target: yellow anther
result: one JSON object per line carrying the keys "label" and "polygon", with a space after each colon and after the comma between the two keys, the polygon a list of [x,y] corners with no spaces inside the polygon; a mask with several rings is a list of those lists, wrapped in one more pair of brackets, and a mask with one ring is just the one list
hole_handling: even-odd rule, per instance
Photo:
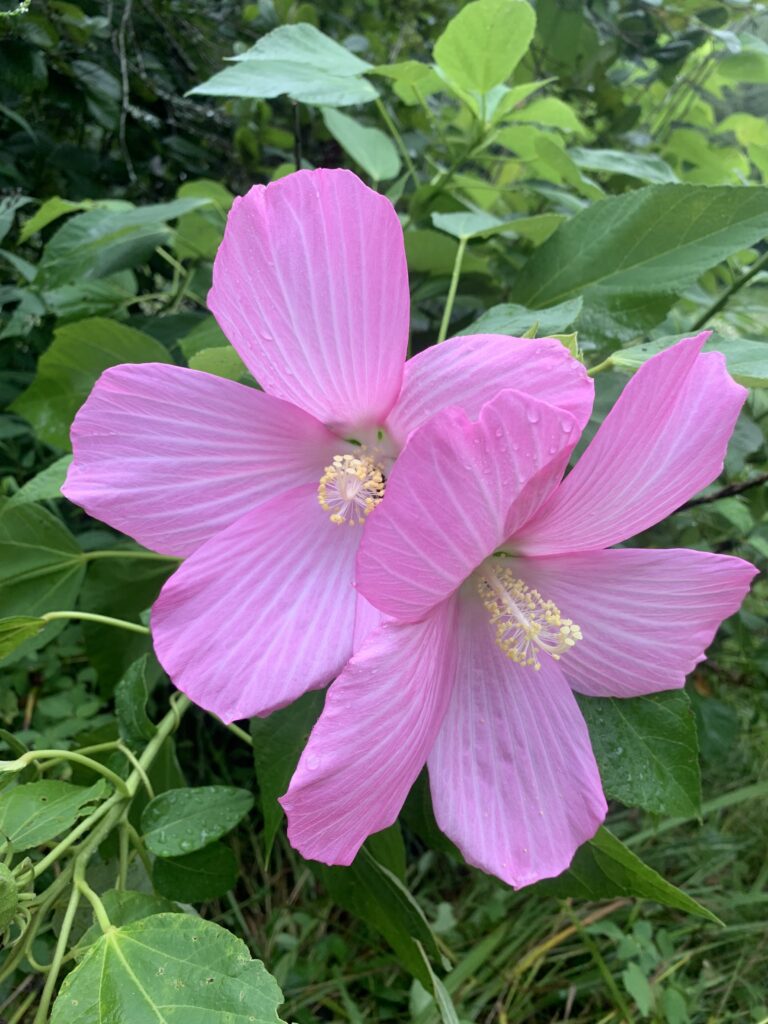
{"label": "yellow anther", "polygon": [[318,501],[323,510],[329,513],[331,521],[339,525],[348,524],[352,526],[362,524],[370,513],[383,499],[385,488],[385,480],[382,470],[372,457],[361,452],[360,456],[348,454],[334,456],[332,463],[326,467],[318,488]]}
{"label": "yellow anther", "polygon": [[552,601],[545,600],[540,593],[513,575],[509,568],[494,568],[483,569],[478,579],[478,590],[496,631],[496,642],[504,653],[515,663],[531,667],[537,672],[542,667],[538,656],[542,652],[557,660],[583,638],[581,630],[571,619],[563,618],[560,611]]}

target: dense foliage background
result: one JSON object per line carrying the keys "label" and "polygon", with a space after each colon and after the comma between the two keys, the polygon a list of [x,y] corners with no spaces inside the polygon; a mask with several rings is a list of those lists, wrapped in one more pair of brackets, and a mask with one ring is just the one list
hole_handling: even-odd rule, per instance
{"label": "dense foliage background", "polygon": [[[518,893],[467,867],[434,825],[422,779],[396,827],[374,838],[349,870],[304,862],[287,844],[278,803],[323,695],[233,731],[175,700],[151,653],[146,612],[175,562],[145,553],[57,495],[68,463],[70,421],[102,369],[119,362],[168,361],[247,381],[245,370],[204,307],[214,257],[232,195],[301,166],[349,166],[392,198],[403,218],[412,284],[412,351],[470,327],[510,334],[558,335],[596,371],[598,424],[631,372],[652,352],[706,324],[736,377],[752,388],[719,482],[640,540],[645,546],[686,546],[741,555],[764,569],[768,557],[767,480],[768,368],[768,16],[759,3],[711,0],[537,0],[534,11],[522,0],[482,0],[482,17],[458,2],[159,0],[26,0],[17,8],[6,0],[0,23],[0,586],[0,781],[0,925],[7,941],[0,970],[0,1017],[9,1023],[73,1022],[161,1020],[151,1004],[209,1007],[201,1020],[386,1021],[760,1022],[768,1020],[768,816],[767,587],[762,577],[681,693],[630,701],[583,701],[612,810],[607,826],[561,878]],[[211,1004],[205,985],[229,977]]]}

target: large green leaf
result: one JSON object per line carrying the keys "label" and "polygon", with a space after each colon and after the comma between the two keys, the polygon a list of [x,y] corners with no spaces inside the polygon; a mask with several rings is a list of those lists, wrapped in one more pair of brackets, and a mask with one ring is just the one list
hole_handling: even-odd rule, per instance
{"label": "large green leaf", "polygon": [[404,884],[390,871],[377,861],[364,845],[350,867],[332,867],[319,869],[330,893],[335,901],[379,932],[394,950],[403,966],[426,987],[431,987],[431,980],[420,945],[433,960],[440,961],[440,953],[435,938],[421,908]]}
{"label": "large green leaf", "polygon": [[172,235],[167,222],[210,203],[209,199],[202,197],[189,197],[127,210],[95,209],[72,217],[54,235],[46,246],[39,266],[38,283],[45,288],[51,288],[88,278],[102,278],[124,269],[140,265],[146,261],[157,246],[166,243]]}
{"label": "large green leaf", "polygon": [[[729,372],[737,381],[745,386],[763,388],[768,387],[768,341],[755,341],[742,338],[728,338],[714,334],[705,345],[703,351],[721,351],[725,356]],[[610,365],[620,370],[634,372],[647,360],[680,340],[679,336],[665,336],[646,343],[617,351],[610,356]]]}
{"label": "large green leaf", "polygon": [[607,174],[624,175],[651,184],[677,183],[679,180],[673,169],[660,157],[654,154],[636,153],[610,149],[597,149],[573,147],[568,151],[571,158],[578,167],[590,171]]}
{"label": "large green leaf", "polygon": [[217,924],[185,914],[153,914],[119,928],[112,928],[91,946],[79,965],[67,976],[52,1010],[51,1024],[167,1024],[183,1021],[187,1024],[281,1024],[276,1010],[283,1000],[279,987],[260,961],[252,960],[246,944]]}
{"label": "large green leaf", "polygon": [[643,862],[607,829],[601,828],[593,839],[579,848],[568,871],[554,879],[539,883],[539,888],[558,896],[592,900],[606,899],[622,896],[645,898],[682,911],[703,917],[716,923],[721,923],[712,912],[669,882]]}
{"label": "large green leaf", "polygon": [[[701,274],[733,253],[755,244],[768,233],[768,189],[759,187],[714,187],[673,184],[646,187],[633,192],[595,202],[561,226],[550,239],[537,249],[523,269],[513,289],[513,299],[533,308],[546,307],[583,294],[586,310],[593,310],[610,320],[648,326],[648,299],[663,298],[667,306],[681,289],[694,283]],[[661,302],[650,321],[662,319],[666,306]]]}
{"label": "large green leaf", "polygon": [[110,790],[105,780],[101,779],[91,787],[76,786],[66,782],[55,780],[46,780],[19,785],[0,794],[0,836],[16,853],[36,847],[53,839],[70,828],[80,818],[92,810],[96,802],[108,795]]}
{"label": "large green leaf", "polygon": [[253,795],[246,790],[228,786],[211,785],[203,787],[170,790],[154,798],[144,809],[141,819],[141,827],[146,845],[156,856],[171,857],[193,852],[206,846],[232,830],[249,812],[253,804]]}
{"label": "large green leaf", "polygon": [[[99,895],[111,923],[118,928],[158,913],[183,913],[173,902],[163,897],[139,891],[110,889]],[[95,922],[83,935],[77,945],[78,955],[85,953],[85,948],[98,940],[102,934],[101,928]]]}
{"label": "large green leaf", "polygon": [[285,814],[277,799],[285,793],[308,737],[322,709],[324,697],[322,692],[310,691],[286,707],[275,712],[266,718],[251,718],[251,735],[253,739],[254,763],[264,824],[262,835],[265,848],[265,856],[269,857],[273,842]]}
{"label": "large green leaf", "polygon": [[518,337],[525,336],[533,327],[537,337],[546,337],[564,333],[576,320],[581,310],[582,304],[581,298],[576,298],[543,310],[532,310],[520,305],[509,303],[500,304],[489,309],[478,319],[458,333],[462,335],[479,333],[502,334]]}
{"label": "large green leaf", "polygon": [[353,118],[335,109],[328,107],[323,110],[323,119],[329,132],[356,163],[376,182],[389,180],[397,176],[401,169],[401,159],[391,138],[378,128],[361,125]]}
{"label": "large green leaf", "polygon": [[36,636],[46,625],[45,620],[37,617],[23,616],[12,616],[0,619],[0,660],[4,658],[27,640]]}
{"label": "large green leaf", "polygon": [[260,39],[252,48],[234,58],[235,63],[191,90],[189,94],[252,98],[270,98],[286,94],[295,101],[330,106],[343,106],[374,101],[378,95],[377,90],[361,75],[372,69],[370,65],[308,23],[280,26]]}
{"label": "large green leaf", "polygon": [[437,40],[433,50],[435,61],[448,78],[462,89],[484,93],[507,79],[528,49],[535,30],[535,15],[532,7],[524,0],[474,0],[462,7]]}
{"label": "large green leaf", "polygon": [[62,497],[61,488],[72,460],[71,454],[61,457],[49,466],[42,470],[15,492],[9,500],[8,504],[14,506],[35,502],[57,499]]}
{"label": "large green leaf", "polygon": [[221,897],[236,885],[238,874],[238,863],[231,849],[222,843],[214,842],[204,848],[182,856],[169,858],[156,857],[153,867],[153,882],[157,891],[166,897],[188,903],[200,902]]}
{"label": "large green leaf", "polygon": [[82,551],[72,535],[58,518],[39,505],[30,504],[17,506],[7,505],[0,510],[0,616],[37,615],[50,611],[71,609],[75,603],[85,571],[85,562]]}
{"label": "large green leaf", "polygon": [[579,703],[587,723],[606,794],[630,806],[639,806],[650,812],[668,816],[695,817],[700,810],[700,779],[695,718],[686,694],[682,690],[628,699],[579,698]]}
{"label": "large green leaf", "polygon": [[31,423],[40,439],[53,446],[63,449],[70,448],[69,429],[76,412],[87,396],[100,374],[108,367],[122,363],[171,362],[170,356],[164,346],[148,335],[110,319],[95,317],[61,326],[54,334],[54,340],[38,361],[37,375],[28,389],[14,401],[12,408]]}

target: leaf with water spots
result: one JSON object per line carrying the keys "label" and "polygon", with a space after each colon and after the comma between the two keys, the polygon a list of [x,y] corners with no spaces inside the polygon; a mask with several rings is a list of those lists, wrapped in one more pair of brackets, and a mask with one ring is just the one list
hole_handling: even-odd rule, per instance
{"label": "leaf with water spots", "polygon": [[88,951],[79,965],[67,976],[52,1010],[51,1024],[170,1024],[183,1021],[187,1024],[283,1024],[276,1011],[284,999],[278,985],[259,960],[252,960],[245,943],[215,923],[183,914],[160,913],[106,932]]}
{"label": "leaf with water spots", "polygon": [[142,813],[141,828],[146,845],[152,853],[162,857],[180,856],[203,848],[232,830],[251,810],[254,796],[246,790],[227,786],[207,786],[195,788],[168,790],[150,801]]}

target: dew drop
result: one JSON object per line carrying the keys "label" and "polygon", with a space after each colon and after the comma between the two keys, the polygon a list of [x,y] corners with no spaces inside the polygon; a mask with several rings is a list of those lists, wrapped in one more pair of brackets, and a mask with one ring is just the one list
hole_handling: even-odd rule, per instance
{"label": "dew drop", "polygon": [[573,429],[573,422],[569,420],[563,420],[560,425],[563,432],[567,434],[571,433]]}
{"label": "dew drop", "polygon": [[529,407],[527,410],[527,418],[530,423],[537,423],[540,419],[540,415],[539,410],[533,407]]}

